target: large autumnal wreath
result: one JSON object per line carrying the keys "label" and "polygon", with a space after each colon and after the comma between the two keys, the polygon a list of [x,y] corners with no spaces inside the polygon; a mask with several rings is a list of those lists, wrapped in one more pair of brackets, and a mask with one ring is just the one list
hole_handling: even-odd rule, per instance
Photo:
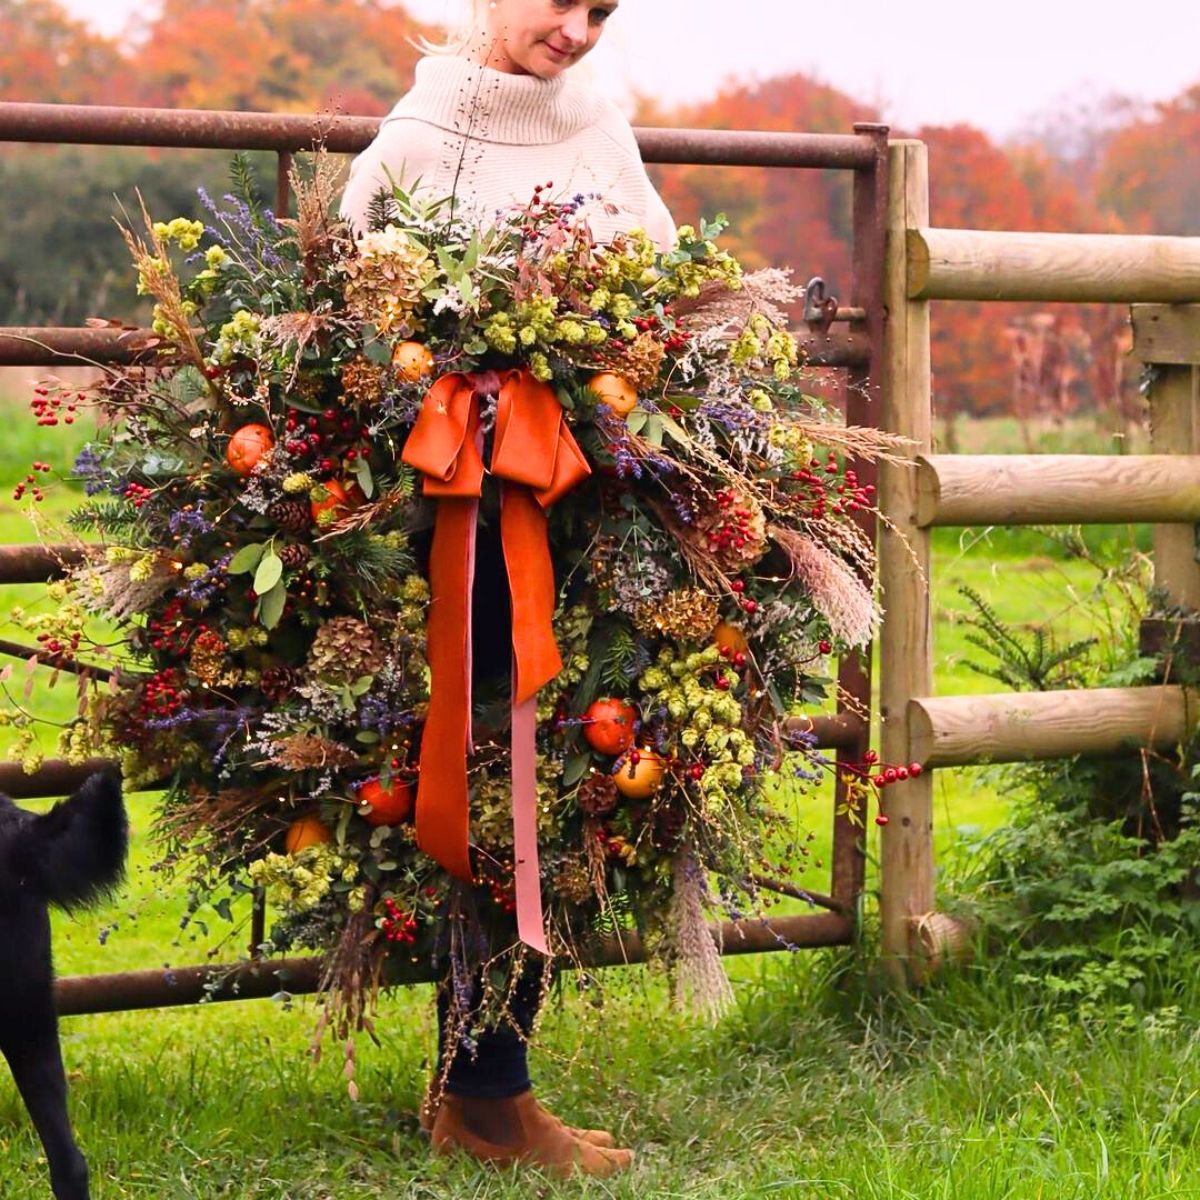
{"label": "large autumnal wreath", "polygon": [[[75,466],[89,493],[71,524],[99,538],[56,590],[58,611],[39,620],[43,642],[114,662],[117,683],[90,691],[65,739],[70,754],[119,753],[132,781],[167,781],[160,832],[197,866],[197,896],[222,907],[229,892],[266,888],[273,916],[268,948],[327,950],[332,991],[372,988],[395,962],[421,957],[474,967],[524,944],[579,958],[589,939],[636,927],[700,1004],[721,1004],[727,986],[702,919],[713,901],[753,912],[763,865],[789,870],[800,838],[770,802],[771,779],[820,775],[812,744],[784,732],[786,718],[823,700],[827,656],[868,642],[878,615],[870,591],[872,555],[852,517],[872,499],[846,461],[887,451],[880,434],[845,427],[804,391],[783,309],[798,294],[782,271],[747,273],[716,244],[722,222],[680,229],[676,247],[661,254],[637,231],[597,246],[574,199],[539,192],[482,231],[398,188],[375,204],[370,230],[358,238],[332,215],[337,181],[321,153],[295,185],[297,217],[283,220],[261,206],[246,171],[206,224],[179,219],[127,232],[141,291],[154,301],[153,364],[108,369],[93,393],[104,423]],[[100,614],[121,632],[117,650],[88,644],[85,620]],[[62,399],[50,384],[38,400],[49,421]]]}

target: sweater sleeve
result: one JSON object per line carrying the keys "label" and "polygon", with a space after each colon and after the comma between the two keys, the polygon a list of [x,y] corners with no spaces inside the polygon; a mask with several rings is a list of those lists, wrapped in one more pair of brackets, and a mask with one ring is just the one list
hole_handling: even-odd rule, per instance
{"label": "sweater sleeve", "polygon": [[646,172],[632,127],[616,105],[608,101],[599,126],[624,152],[626,164],[622,174],[623,193],[631,197],[630,216],[637,221],[660,250],[671,250],[676,244],[676,226],[671,214]]}
{"label": "sweater sleeve", "polygon": [[390,193],[394,182],[411,187],[419,180],[428,181],[438,166],[442,144],[441,132],[420,120],[400,117],[386,119],[372,143],[353,160],[340,205],[340,214],[359,234],[366,230],[371,201],[381,189]]}

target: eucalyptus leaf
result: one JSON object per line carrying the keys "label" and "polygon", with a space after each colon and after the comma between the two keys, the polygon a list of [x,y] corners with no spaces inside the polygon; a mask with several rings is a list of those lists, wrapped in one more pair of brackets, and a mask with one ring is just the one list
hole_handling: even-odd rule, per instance
{"label": "eucalyptus leaf", "polygon": [[256,569],[268,547],[263,543],[250,543],[240,548],[233,557],[227,568],[227,572],[232,575],[247,573]]}
{"label": "eucalyptus leaf", "polygon": [[265,594],[260,594],[259,606],[259,620],[265,629],[273,629],[278,624],[287,600],[287,592],[281,582]]}
{"label": "eucalyptus leaf", "polygon": [[643,430],[643,435],[651,444],[661,447],[663,443],[663,437],[664,427],[662,414],[649,414]]}
{"label": "eucalyptus leaf", "polygon": [[592,757],[590,753],[584,752],[573,756],[566,762],[562,775],[562,787],[569,787],[581,780],[588,771],[591,765]]}
{"label": "eucalyptus leaf", "polygon": [[675,421],[664,413],[660,418],[663,429],[673,440],[684,446],[689,446],[692,440],[687,432]]}
{"label": "eucalyptus leaf", "polygon": [[254,589],[260,596],[264,596],[276,587],[282,578],[284,566],[282,561],[273,550],[268,550],[258,564],[254,578]]}
{"label": "eucalyptus leaf", "polygon": [[635,434],[640,433],[647,423],[651,414],[643,409],[635,408],[626,416],[626,424],[628,429]]}
{"label": "eucalyptus leaf", "polygon": [[363,347],[363,354],[372,364],[386,366],[391,362],[391,349],[381,341],[375,340],[366,343]]}
{"label": "eucalyptus leaf", "polygon": [[371,499],[375,492],[375,484],[373,476],[368,460],[361,456],[355,460],[354,471],[355,477],[366,498]]}

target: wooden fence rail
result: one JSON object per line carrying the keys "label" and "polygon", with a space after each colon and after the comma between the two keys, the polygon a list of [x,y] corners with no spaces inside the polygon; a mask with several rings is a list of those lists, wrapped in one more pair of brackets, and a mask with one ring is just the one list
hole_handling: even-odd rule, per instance
{"label": "wooden fence rail", "polygon": [[1028,301],[1124,303],[1147,302],[1174,303],[1200,301],[1200,238],[1001,232],[909,227],[907,234],[908,268],[908,297],[914,300]]}
{"label": "wooden fence rail", "polygon": [[929,455],[917,459],[917,523],[921,526],[952,526],[1183,522],[1200,522],[1200,456],[1167,454],[1124,456],[1046,455]]}

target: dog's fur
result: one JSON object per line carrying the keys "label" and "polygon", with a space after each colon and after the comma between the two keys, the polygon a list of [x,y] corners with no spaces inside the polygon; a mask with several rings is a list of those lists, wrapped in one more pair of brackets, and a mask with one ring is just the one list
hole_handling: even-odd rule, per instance
{"label": "dog's fur", "polygon": [[0,1045],[44,1147],[56,1200],[89,1200],[87,1165],[73,1137],[67,1111],[67,1090],[54,1007],[49,905],[70,909],[86,907],[109,893],[123,877],[128,841],[128,830],[119,777],[114,772],[92,775],[75,795],[41,816],[22,810],[0,794]]}

